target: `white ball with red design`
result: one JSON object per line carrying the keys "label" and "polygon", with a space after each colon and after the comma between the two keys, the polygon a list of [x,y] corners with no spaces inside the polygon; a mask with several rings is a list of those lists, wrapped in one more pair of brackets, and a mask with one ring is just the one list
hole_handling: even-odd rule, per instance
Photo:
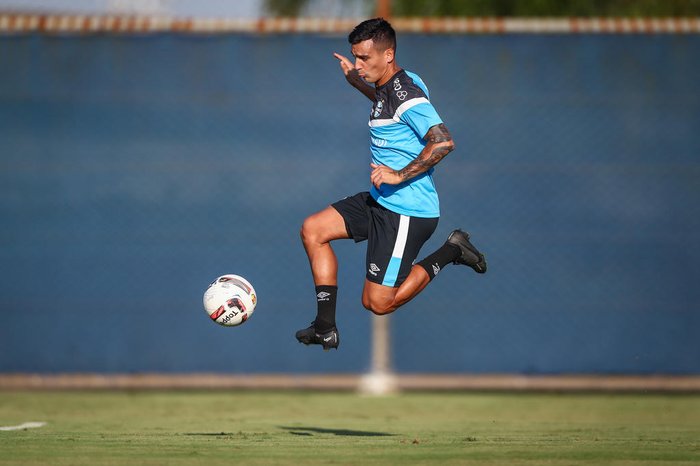
{"label": "white ball with red design", "polygon": [[203,302],[205,310],[212,320],[221,325],[226,326],[238,326],[245,322],[254,312],[257,302],[257,295],[252,285],[245,279],[239,275],[228,274],[219,277],[210,284],[203,297]]}

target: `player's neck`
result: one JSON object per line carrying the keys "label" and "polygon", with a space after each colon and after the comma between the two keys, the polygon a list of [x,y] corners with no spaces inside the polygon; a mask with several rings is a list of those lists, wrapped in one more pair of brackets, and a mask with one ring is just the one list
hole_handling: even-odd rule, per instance
{"label": "player's neck", "polygon": [[375,88],[379,88],[388,82],[395,74],[402,69],[394,62],[392,62],[380,79],[375,83]]}

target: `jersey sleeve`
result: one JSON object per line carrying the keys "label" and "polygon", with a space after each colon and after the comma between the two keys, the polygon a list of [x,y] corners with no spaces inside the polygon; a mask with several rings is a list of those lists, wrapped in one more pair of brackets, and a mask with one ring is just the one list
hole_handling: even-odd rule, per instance
{"label": "jersey sleeve", "polygon": [[426,98],[412,99],[419,102],[407,101],[407,103],[412,105],[400,114],[400,120],[410,126],[421,139],[423,139],[431,127],[443,122],[431,103]]}

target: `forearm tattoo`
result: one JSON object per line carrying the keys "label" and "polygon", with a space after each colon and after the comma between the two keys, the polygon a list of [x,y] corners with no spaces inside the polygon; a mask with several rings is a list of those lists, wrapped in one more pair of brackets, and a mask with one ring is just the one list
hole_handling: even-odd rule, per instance
{"label": "forearm tattoo", "polygon": [[405,167],[396,173],[404,180],[410,179],[430,169],[442,160],[447,154],[453,150],[454,146],[452,139],[445,125],[441,124],[431,127],[426,136],[427,144],[417,158],[412,161]]}

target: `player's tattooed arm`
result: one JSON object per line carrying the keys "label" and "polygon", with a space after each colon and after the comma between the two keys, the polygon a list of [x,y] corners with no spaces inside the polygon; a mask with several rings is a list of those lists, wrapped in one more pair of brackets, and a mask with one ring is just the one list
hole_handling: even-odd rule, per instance
{"label": "player's tattooed arm", "polygon": [[455,146],[450,134],[445,125],[441,123],[430,128],[424,139],[428,142],[417,158],[400,170],[395,170],[383,165],[371,164],[372,171],[371,176],[371,180],[374,186],[378,188],[383,184],[388,184],[395,185],[411,179],[427,171],[441,161],[447,154],[453,150]]}
{"label": "player's tattooed arm", "polygon": [[448,130],[444,124],[441,123],[430,128],[424,139],[427,140],[427,144],[415,160],[411,162],[405,167],[397,172],[403,181],[408,180],[418,175],[427,171],[438,163],[450,152],[454,149],[455,145]]}

